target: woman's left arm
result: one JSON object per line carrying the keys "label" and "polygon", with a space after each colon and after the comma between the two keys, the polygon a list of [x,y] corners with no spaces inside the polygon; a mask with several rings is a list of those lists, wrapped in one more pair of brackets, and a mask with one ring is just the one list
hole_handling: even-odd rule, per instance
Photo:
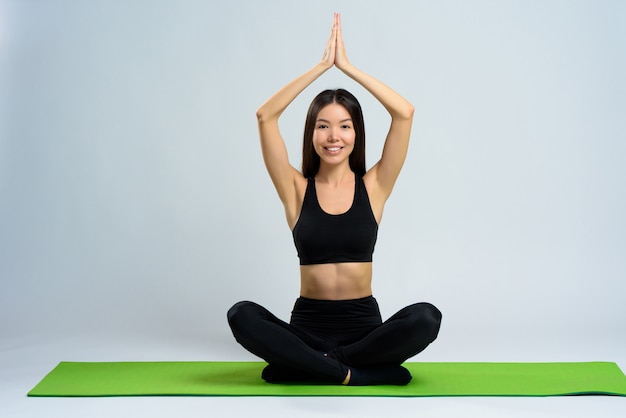
{"label": "woman's left arm", "polygon": [[342,36],[340,20],[338,20],[337,45],[336,44],[335,66],[370,92],[385,108],[391,116],[391,123],[380,160],[368,171],[367,176],[371,176],[378,193],[382,197],[383,203],[388,198],[404,163],[408,149],[414,111],[413,105],[385,84],[355,67],[348,61]]}

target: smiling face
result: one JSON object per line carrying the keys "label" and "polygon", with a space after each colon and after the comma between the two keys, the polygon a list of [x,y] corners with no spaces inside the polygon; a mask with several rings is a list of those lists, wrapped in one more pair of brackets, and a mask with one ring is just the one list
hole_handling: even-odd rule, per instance
{"label": "smiling face", "polygon": [[318,94],[311,103],[308,110],[304,129],[302,155],[302,172],[305,177],[310,178],[316,175],[322,162],[326,163],[335,164],[348,160],[351,170],[359,176],[365,175],[365,130],[362,111],[358,100],[349,92],[343,89],[325,90]]}
{"label": "smiling face", "polygon": [[313,134],[313,146],[316,152],[319,156],[322,162],[335,165],[348,162],[348,159],[354,148],[356,135],[352,119],[348,111],[343,105],[336,103],[331,103],[321,109],[317,117]]}

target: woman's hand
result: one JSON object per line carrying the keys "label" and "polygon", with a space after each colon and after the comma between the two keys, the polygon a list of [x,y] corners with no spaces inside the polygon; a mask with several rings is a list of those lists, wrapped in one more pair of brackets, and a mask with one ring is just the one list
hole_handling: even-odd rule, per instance
{"label": "woman's hand", "polygon": [[330,37],[327,43],[323,56],[321,60],[321,64],[327,69],[332,67],[335,63],[336,52],[337,38],[337,12],[335,15]]}
{"label": "woman's hand", "polygon": [[341,17],[339,13],[335,13],[334,22],[336,43],[335,48],[334,65],[339,69],[343,71],[347,68],[350,64],[348,60],[342,35],[341,21]]}
{"label": "woman's hand", "polygon": [[341,24],[341,17],[339,13],[334,13],[334,19],[330,37],[328,41],[322,58],[321,63],[326,69],[330,68],[334,65],[339,69],[343,71],[350,65],[346,54],[345,47],[342,35]]}

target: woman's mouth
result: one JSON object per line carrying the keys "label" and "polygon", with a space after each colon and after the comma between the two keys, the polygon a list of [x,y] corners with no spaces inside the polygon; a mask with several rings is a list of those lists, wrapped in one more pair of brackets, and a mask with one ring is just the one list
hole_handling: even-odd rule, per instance
{"label": "woman's mouth", "polygon": [[332,147],[324,147],[324,148],[328,153],[332,154],[336,154],[340,152],[343,148],[343,147],[334,146]]}

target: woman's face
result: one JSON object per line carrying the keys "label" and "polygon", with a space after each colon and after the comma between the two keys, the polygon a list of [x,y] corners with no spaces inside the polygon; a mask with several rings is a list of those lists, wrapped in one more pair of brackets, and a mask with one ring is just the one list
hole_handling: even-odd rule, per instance
{"label": "woman's face", "polygon": [[320,157],[321,161],[333,165],[348,161],[349,155],[353,152],[356,135],[350,114],[341,104],[332,103],[322,108],[317,117],[313,134],[313,145],[316,152]]}

